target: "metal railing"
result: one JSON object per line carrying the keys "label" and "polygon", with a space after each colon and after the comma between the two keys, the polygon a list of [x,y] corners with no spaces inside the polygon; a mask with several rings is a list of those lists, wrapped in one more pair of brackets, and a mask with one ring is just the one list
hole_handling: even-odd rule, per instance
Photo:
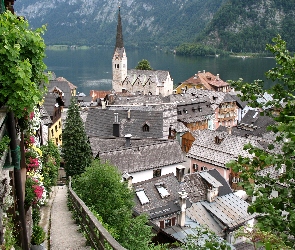
{"label": "metal railing", "polygon": [[86,234],[88,240],[92,248],[100,250],[110,249],[117,250],[128,250],[121,246],[110,234],[102,225],[93,214],[81,199],[77,195],[72,189],[71,184],[71,179],[70,177],[69,186],[69,197],[73,205],[74,210],[81,219],[79,224],[82,228],[82,229]]}

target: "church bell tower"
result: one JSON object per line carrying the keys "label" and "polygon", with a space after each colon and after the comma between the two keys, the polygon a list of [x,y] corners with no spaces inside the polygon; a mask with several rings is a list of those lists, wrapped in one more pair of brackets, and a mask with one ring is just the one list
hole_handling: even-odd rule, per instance
{"label": "church bell tower", "polygon": [[117,30],[116,39],[116,43],[114,53],[112,60],[112,73],[113,77],[112,82],[112,89],[116,92],[122,92],[122,81],[126,78],[127,74],[127,59],[125,50],[123,42],[122,26],[121,19],[120,10],[120,6],[119,8],[118,17]]}

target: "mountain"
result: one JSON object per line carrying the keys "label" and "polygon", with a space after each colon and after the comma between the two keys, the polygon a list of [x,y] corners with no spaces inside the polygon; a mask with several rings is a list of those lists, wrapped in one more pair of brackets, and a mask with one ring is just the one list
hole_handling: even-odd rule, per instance
{"label": "mountain", "polygon": [[[121,2],[121,13],[125,46],[134,46],[139,47],[163,45],[168,46],[175,46],[185,42],[192,42],[198,33],[199,34],[213,18],[215,14],[226,0],[133,0],[127,0]],[[32,28],[36,28],[47,23],[47,31],[44,36],[46,44],[107,45],[114,46],[118,11],[118,0],[53,0],[49,1],[27,0],[16,0],[14,7],[17,14],[23,16],[28,20]]]}
{"label": "mountain", "polygon": [[198,36],[196,42],[200,43],[220,49],[236,52],[261,52],[265,51],[265,45],[271,42],[271,39],[278,34],[287,42],[288,50],[295,51],[295,0],[228,0],[216,13],[201,35]]}

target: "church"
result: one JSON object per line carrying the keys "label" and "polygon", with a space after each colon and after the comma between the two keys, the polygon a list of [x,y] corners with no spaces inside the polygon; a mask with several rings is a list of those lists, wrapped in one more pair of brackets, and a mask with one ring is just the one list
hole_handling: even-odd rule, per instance
{"label": "church", "polygon": [[173,93],[173,80],[170,75],[169,71],[157,70],[139,70],[135,69],[127,70],[127,57],[123,42],[122,26],[121,19],[120,10],[119,6],[118,21],[117,26],[116,43],[114,53],[112,61],[112,73],[113,77],[112,82],[112,89],[117,93],[123,92],[124,93],[140,93],[144,95],[158,95],[167,96]]}

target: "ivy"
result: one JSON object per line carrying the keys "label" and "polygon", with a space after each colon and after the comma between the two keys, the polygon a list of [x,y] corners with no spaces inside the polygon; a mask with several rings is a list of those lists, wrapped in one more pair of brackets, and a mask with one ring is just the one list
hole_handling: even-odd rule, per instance
{"label": "ivy", "polygon": [[10,139],[6,134],[5,137],[4,135],[0,141],[0,159],[7,148],[8,149],[10,141]]}
{"label": "ivy", "polygon": [[39,101],[41,101],[44,93],[46,89],[44,84],[48,81],[44,71],[46,67],[42,59],[45,57],[45,44],[43,39],[41,36],[44,32],[46,28],[43,26],[35,30],[31,30],[29,27],[29,23],[24,18],[15,16],[9,11],[0,14],[0,106],[6,105],[10,111],[14,112],[15,116],[22,119],[27,118],[30,113]]}

